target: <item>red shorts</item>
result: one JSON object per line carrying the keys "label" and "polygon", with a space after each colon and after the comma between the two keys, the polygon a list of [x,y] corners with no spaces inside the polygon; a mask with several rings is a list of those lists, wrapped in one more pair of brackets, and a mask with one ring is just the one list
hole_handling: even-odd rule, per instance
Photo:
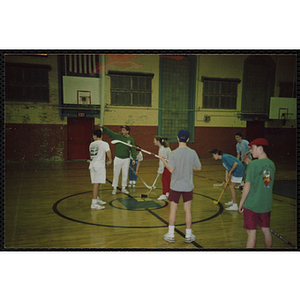
{"label": "red shorts", "polygon": [[270,221],[271,211],[266,213],[256,213],[248,209],[244,208],[243,215],[243,217],[244,229],[251,230],[255,230],[257,229],[257,225],[264,228],[269,228],[270,226]]}
{"label": "red shorts", "polygon": [[182,194],[183,197],[183,201],[184,203],[192,200],[193,198],[193,191],[187,192],[182,192],[171,190],[170,191],[168,199],[170,201],[172,201],[178,204],[180,198]]}

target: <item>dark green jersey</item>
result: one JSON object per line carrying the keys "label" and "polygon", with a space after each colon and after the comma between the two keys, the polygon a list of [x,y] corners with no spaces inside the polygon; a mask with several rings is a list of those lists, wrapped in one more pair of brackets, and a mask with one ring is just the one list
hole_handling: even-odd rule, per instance
{"label": "dark green jersey", "polygon": [[245,182],[249,182],[251,184],[249,194],[248,194],[244,204],[244,207],[257,213],[263,213],[271,211],[272,205],[272,200],[273,188],[275,173],[275,165],[270,159],[266,158],[264,159],[260,159],[254,160],[249,163],[247,167],[247,171],[246,178]]}
{"label": "dark green jersey", "polygon": [[[115,157],[121,158],[122,159],[126,158],[130,158],[130,153],[134,161],[135,159],[136,161],[136,149],[129,146],[127,146],[121,143],[116,143],[115,146]],[[102,126],[103,130],[103,132],[109,136],[112,140],[119,140],[131,145],[135,146],[135,144],[134,140],[131,136],[125,137],[122,134],[116,133],[112,131],[104,126]]]}

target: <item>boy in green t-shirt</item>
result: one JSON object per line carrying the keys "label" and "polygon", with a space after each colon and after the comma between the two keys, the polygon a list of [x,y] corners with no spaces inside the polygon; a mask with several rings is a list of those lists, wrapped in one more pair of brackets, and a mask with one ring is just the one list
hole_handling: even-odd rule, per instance
{"label": "boy in green t-shirt", "polygon": [[275,164],[267,157],[269,142],[263,138],[257,138],[249,144],[253,158],[258,158],[250,162],[250,158],[244,160],[248,164],[247,169],[247,173],[244,187],[239,207],[239,212],[243,214],[244,223],[244,227],[247,231],[248,236],[246,248],[254,248],[256,243],[256,233],[257,225],[260,226],[264,235],[265,245],[266,248],[272,248],[272,238],[270,228],[270,219],[272,204],[273,185],[275,173]]}

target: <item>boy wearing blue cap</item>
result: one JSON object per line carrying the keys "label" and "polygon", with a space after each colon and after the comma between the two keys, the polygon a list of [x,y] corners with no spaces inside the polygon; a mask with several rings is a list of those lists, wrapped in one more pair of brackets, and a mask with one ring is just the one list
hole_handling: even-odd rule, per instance
{"label": "boy wearing blue cap", "polygon": [[169,226],[168,233],[163,236],[164,240],[171,242],[175,242],[174,229],[175,229],[176,213],[180,197],[183,196],[185,214],[186,230],[185,242],[190,243],[196,240],[196,236],[192,234],[191,224],[192,225],[191,205],[193,197],[193,190],[194,186],[193,181],[193,171],[201,171],[201,163],[196,151],[190,149],[187,145],[189,138],[189,132],[183,129],[179,131],[177,139],[179,144],[178,148],[171,152],[170,159],[169,157],[168,164],[165,159],[161,158],[166,167],[172,175],[170,188],[169,199],[170,203]]}

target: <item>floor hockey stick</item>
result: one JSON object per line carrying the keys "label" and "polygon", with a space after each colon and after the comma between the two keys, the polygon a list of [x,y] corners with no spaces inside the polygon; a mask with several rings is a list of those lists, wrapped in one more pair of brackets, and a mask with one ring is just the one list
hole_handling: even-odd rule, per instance
{"label": "floor hockey stick", "polygon": [[[161,156],[159,156],[153,153],[148,151],[132,145],[122,141],[118,140],[112,140],[111,142],[112,144],[121,143],[125,145],[139,150],[150,155],[153,155],[158,158],[161,158]],[[165,160],[167,161],[166,158]]]}
{"label": "floor hockey stick", "polygon": [[223,188],[218,200],[219,201],[213,201],[214,204],[218,204],[220,200],[221,199],[224,192],[230,179],[230,177],[229,177],[226,182],[224,187]]}
{"label": "floor hockey stick", "polygon": [[157,174],[156,178],[155,179],[151,188],[151,189],[148,194],[141,194],[141,198],[145,198],[149,197],[149,196],[154,188],[157,180],[160,174]]}
{"label": "floor hockey stick", "polygon": [[218,183],[212,185],[215,187],[220,187],[224,185],[225,183],[225,181],[221,182],[223,183]]}
{"label": "floor hockey stick", "polygon": [[297,248],[295,246],[284,238],[273,230],[271,229],[270,228],[271,233],[272,233],[276,236],[282,240],[286,243],[295,248]]}
{"label": "floor hockey stick", "polygon": [[[148,189],[151,189],[152,187],[146,184],[144,180],[138,175],[136,175]],[[135,170],[130,166],[129,167],[135,174]]]}

